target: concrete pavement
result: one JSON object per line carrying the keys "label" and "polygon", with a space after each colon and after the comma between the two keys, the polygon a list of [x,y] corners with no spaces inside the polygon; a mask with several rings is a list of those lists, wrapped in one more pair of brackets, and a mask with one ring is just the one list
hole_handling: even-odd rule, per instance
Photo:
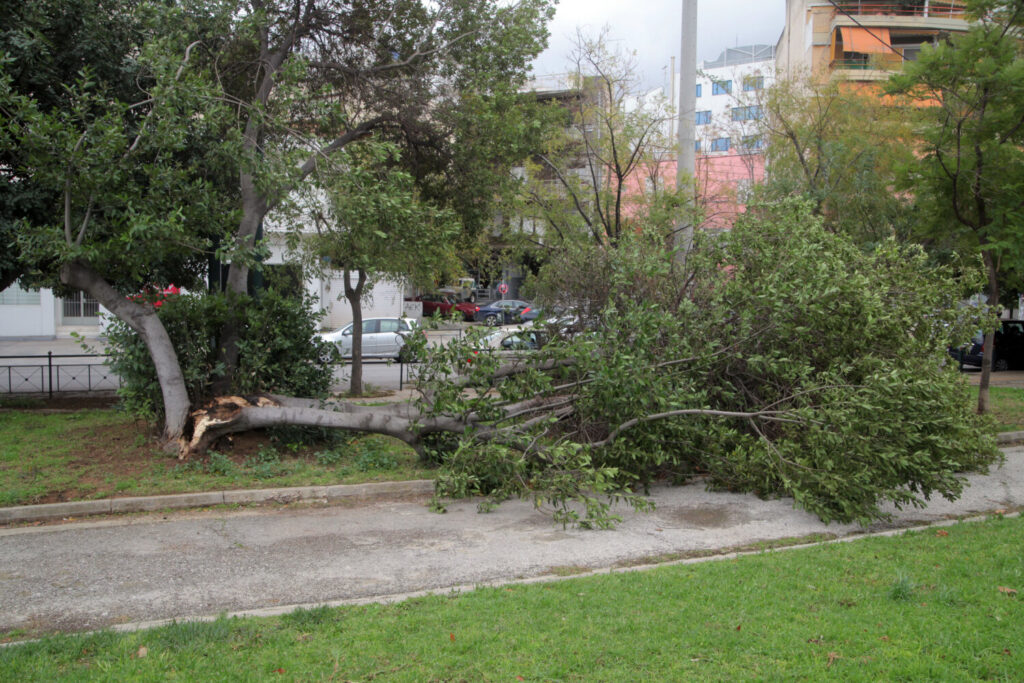
{"label": "concrete pavement", "polygon": [[[622,523],[613,531],[568,530],[552,523],[550,511],[536,510],[529,501],[511,501],[490,514],[478,514],[475,500],[450,504],[447,514],[430,513],[422,502],[383,501],[362,506],[310,506],[161,513],[58,526],[0,529],[0,630],[81,630],[167,619],[197,618],[229,612],[289,609],[293,606],[394,599],[412,593],[519,580],[642,563],[661,558],[720,552],[761,542],[820,534],[847,537],[865,531],[856,525],[824,525],[813,516],[792,507],[792,500],[760,500],[752,496],[705,491],[700,482],[682,487],[659,487],[651,495],[658,508],[648,515],[621,508]],[[1024,447],[1007,448],[1007,463],[986,475],[969,476],[970,486],[959,501],[932,500],[925,509],[893,511],[893,523],[872,526],[875,531],[1001,510],[1024,508]]]}

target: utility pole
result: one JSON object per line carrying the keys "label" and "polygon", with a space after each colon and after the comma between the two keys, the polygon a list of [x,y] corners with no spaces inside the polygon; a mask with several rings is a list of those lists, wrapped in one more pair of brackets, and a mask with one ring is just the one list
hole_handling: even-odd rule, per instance
{"label": "utility pole", "polygon": [[[696,128],[695,123],[696,91],[696,46],[697,0],[682,0],[682,15],[680,57],[680,80],[678,110],[678,142],[677,189],[683,189],[696,174],[695,165],[696,158],[695,149]],[[683,262],[692,245],[694,226],[688,218],[684,225],[680,225],[675,234],[675,244],[678,259]]]}

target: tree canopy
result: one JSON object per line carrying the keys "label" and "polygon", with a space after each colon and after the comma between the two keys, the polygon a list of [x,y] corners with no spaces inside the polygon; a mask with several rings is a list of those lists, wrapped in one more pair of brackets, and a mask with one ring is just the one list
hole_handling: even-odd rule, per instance
{"label": "tree canopy", "polygon": [[[986,267],[988,304],[994,308],[1000,303],[1000,281],[1009,273],[1020,273],[1024,267],[1024,110],[1024,53],[1017,29],[1024,18],[1024,3],[985,1],[968,5],[978,19],[964,34],[922,49],[919,59],[891,78],[888,90],[922,104],[923,121],[918,129],[920,160],[907,186],[915,196],[925,235],[960,252],[980,254]],[[984,354],[979,410],[986,410],[988,378],[992,354]],[[992,326],[988,326],[987,348],[994,348]]]}

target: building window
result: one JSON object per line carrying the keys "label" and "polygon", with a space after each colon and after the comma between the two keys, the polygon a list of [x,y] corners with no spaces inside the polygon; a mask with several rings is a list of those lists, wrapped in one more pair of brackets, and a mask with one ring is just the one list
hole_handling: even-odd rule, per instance
{"label": "building window", "polygon": [[713,95],[731,94],[732,90],[732,80],[727,80],[725,81],[716,81],[712,83],[713,87],[712,89]]}
{"label": "building window", "polygon": [[0,305],[38,305],[41,303],[39,290],[32,291],[23,289],[15,284],[0,292]]}
{"label": "building window", "polygon": [[748,76],[743,79],[743,90],[748,92],[760,90],[764,88],[764,76]]}
{"label": "building window", "polygon": [[702,84],[698,83],[697,85],[696,83],[696,97],[699,98],[702,96]]}
{"label": "building window", "polygon": [[711,110],[705,111],[696,111],[695,124],[698,125],[706,125],[711,123]]}
{"label": "building window", "polygon": [[757,151],[763,149],[763,141],[760,135],[751,135],[742,137],[741,144],[742,149],[746,151]]}
{"label": "building window", "polygon": [[729,138],[726,137],[722,138],[717,138],[713,140],[712,139],[710,151],[715,152],[729,151],[730,146],[730,142]]}
{"label": "building window", "polygon": [[701,149],[701,141],[699,140],[695,140],[694,147],[696,152],[700,153]]}
{"label": "building window", "polygon": [[763,118],[763,111],[760,105],[750,105],[752,106],[734,107],[732,110],[732,121],[742,121],[757,120]]}

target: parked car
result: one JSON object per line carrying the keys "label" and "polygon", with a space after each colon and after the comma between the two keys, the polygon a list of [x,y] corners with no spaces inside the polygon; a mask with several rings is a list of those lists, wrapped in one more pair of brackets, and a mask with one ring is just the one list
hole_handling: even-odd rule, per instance
{"label": "parked car", "polygon": [[524,351],[532,351],[540,348],[547,342],[547,336],[545,331],[528,324],[504,329],[492,333],[483,338],[483,347],[495,349],[501,352],[508,352],[512,353]]}
{"label": "parked car", "polygon": [[422,302],[424,316],[428,317],[437,313],[442,316],[446,317],[453,316],[453,309],[456,315],[461,315],[465,321],[473,321],[477,307],[469,302],[456,302],[455,297],[442,293],[433,293],[419,296],[408,300]]}
{"label": "parked car", "polygon": [[[362,321],[362,356],[401,359],[407,336],[417,330],[417,321],[407,318],[370,318]],[[352,357],[353,322],[339,329],[331,332],[320,333],[320,337],[326,342],[334,344],[343,358]]]}
{"label": "parked car", "polygon": [[530,323],[509,327],[494,331],[479,339],[472,353],[467,359],[467,363],[473,363],[475,358],[482,352],[488,350],[494,350],[498,356],[507,357],[518,357],[542,347],[549,339],[547,330],[535,327]]}
{"label": "parked car", "polygon": [[[994,337],[994,351],[992,359],[992,371],[1002,371],[1024,367],[1024,321],[1018,320],[1003,320]],[[981,366],[985,351],[983,333],[978,332],[969,344],[959,348],[950,347],[949,352],[952,357],[959,361],[960,365]]]}
{"label": "parked car", "polygon": [[524,301],[504,298],[476,308],[474,320],[478,322],[483,322],[489,325],[501,325],[514,323],[520,321],[520,313],[531,305]]}

